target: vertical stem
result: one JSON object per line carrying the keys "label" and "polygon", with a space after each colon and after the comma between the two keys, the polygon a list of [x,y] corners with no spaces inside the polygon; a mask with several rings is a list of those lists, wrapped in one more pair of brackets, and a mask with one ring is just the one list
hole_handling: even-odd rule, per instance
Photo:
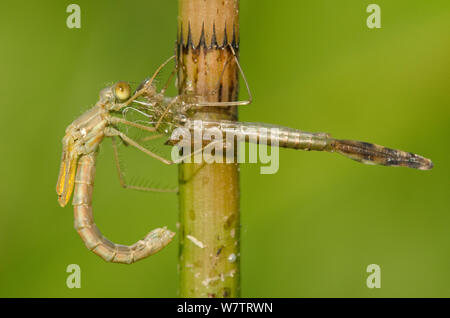
{"label": "vertical stem", "polygon": [[[223,164],[218,163],[208,164],[184,163],[179,166],[180,212],[180,249],[179,253],[180,277],[180,297],[240,297],[240,264],[239,241],[240,232],[239,195],[239,172],[237,163]],[[177,52],[179,94],[198,94],[202,101],[225,101],[238,100],[238,70],[232,59],[225,68],[226,60],[233,56],[229,44],[238,52],[239,34],[239,0],[179,0]],[[224,119],[233,120],[237,119],[236,107],[205,107],[191,115],[196,119]]]}

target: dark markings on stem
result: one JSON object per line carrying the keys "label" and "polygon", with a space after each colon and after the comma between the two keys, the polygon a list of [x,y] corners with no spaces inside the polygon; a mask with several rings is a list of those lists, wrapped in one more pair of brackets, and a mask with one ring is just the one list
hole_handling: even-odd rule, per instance
{"label": "dark markings on stem", "polygon": [[225,287],[223,290],[223,298],[229,298],[231,293],[231,291],[229,287]]}
{"label": "dark markings on stem", "polygon": [[224,84],[220,83],[218,91],[218,100],[221,101],[222,99],[223,85]]}
{"label": "dark markings on stem", "polygon": [[211,46],[209,47],[216,49],[218,48],[218,45],[216,35],[215,23],[213,23],[213,32],[211,40]]}
{"label": "dark markings on stem", "polygon": [[233,33],[231,45],[233,48],[237,48],[239,46],[238,44],[238,40],[236,38],[235,25],[233,25]]}
{"label": "dark markings on stem", "polygon": [[227,31],[227,27],[225,23],[224,32],[224,36],[223,41],[222,48],[226,47],[228,44]]}
{"label": "dark markings on stem", "polygon": [[[214,21],[211,27],[203,22],[200,30],[193,30],[191,22],[186,23],[180,23],[180,27],[177,36],[177,65],[182,67],[188,65],[192,66],[191,72],[189,77],[192,82],[189,87],[197,87],[198,81],[200,76],[200,72],[204,72],[207,77],[208,67],[202,67],[205,65],[199,65],[200,61],[199,56],[203,53],[205,57],[204,61],[207,63],[207,55],[211,52],[218,52],[217,57],[217,63],[221,64],[231,53],[230,45],[238,55],[239,37],[239,33],[234,23],[232,24],[233,30],[228,34],[229,29],[231,24],[225,25],[223,27],[217,28]],[[217,97],[217,101],[230,101],[235,99],[239,89],[234,85],[225,85],[221,83],[216,87]],[[221,113],[230,113],[230,108],[218,108],[208,108],[208,112]],[[180,87],[186,87],[186,83],[187,77],[180,75],[178,83]],[[219,44],[217,34],[222,34],[216,32],[223,32],[223,41]],[[236,83],[240,75],[235,71]],[[227,78],[228,69],[223,76]],[[184,74],[187,70],[182,70],[180,74]],[[227,63],[228,67],[234,63]]]}
{"label": "dark markings on stem", "polygon": [[202,28],[200,39],[198,44],[196,48],[197,49],[199,49],[203,47],[205,50],[205,52],[207,48],[205,34],[204,23],[203,21]]}
{"label": "dark markings on stem", "polygon": [[188,26],[187,38],[185,41],[183,34],[184,34],[183,29],[184,28],[183,24],[180,24],[180,29],[177,36],[178,40],[177,49],[178,56],[180,54],[180,50],[187,51],[190,49],[194,50],[198,50],[202,47],[208,49],[222,49],[230,45],[237,51],[239,47],[240,40],[238,34],[237,36],[236,27],[233,23],[233,31],[231,41],[228,38],[227,31],[227,27],[225,24],[224,31],[224,36],[223,41],[221,45],[218,44],[217,39],[216,26],[213,22],[212,30],[212,34],[211,38],[210,43],[206,43],[206,34],[205,25],[203,21],[201,35],[198,43],[196,44],[192,41],[194,41],[192,34],[191,25],[189,21]]}
{"label": "dark markings on stem", "polygon": [[189,48],[195,49],[195,47],[192,41],[192,36],[190,23],[189,21],[188,28],[188,36],[185,48],[183,49],[188,50],[189,50]]}
{"label": "dark markings on stem", "polygon": [[229,215],[226,220],[224,224],[224,228],[227,229],[228,229],[235,225],[234,224],[236,220],[236,215],[234,214],[230,215]]}
{"label": "dark markings on stem", "polygon": [[228,88],[228,100],[233,100],[234,95],[234,91],[235,87],[231,85]]}

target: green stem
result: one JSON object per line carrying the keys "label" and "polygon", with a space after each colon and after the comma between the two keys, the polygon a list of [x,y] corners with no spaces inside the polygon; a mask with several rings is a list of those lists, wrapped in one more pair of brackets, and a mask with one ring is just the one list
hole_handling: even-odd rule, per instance
{"label": "green stem", "polygon": [[[180,251],[179,255],[180,275],[180,297],[240,297],[240,265],[239,238],[240,234],[239,193],[239,171],[237,163],[226,164],[184,163],[179,166],[180,210]],[[229,63],[223,73],[224,65],[233,53],[225,46],[233,44],[236,51],[239,37],[238,0],[179,0],[178,35],[178,82],[180,94],[193,93],[202,97],[204,101],[223,101],[238,100],[238,71],[234,63]],[[204,107],[192,116],[196,119],[237,119],[237,113],[235,108]],[[211,94],[215,89],[219,94]]]}

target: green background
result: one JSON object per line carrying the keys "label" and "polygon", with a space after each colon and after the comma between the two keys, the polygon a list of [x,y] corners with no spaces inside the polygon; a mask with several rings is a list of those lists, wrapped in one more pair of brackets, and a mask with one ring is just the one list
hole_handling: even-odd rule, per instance
{"label": "green background", "polygon": [[[382,29],[369,30],[366,25],[368,1],[292,1],[250,0],[241,2],[241,62],[251,87],[255,102],[250,106],[240,108],[240,120],[268,122],[313,131],[326,131],[337,137],[364,140],[421,154],[434,160],[435,169],[428,171],[362,165],[335,154],[280,150],[280,171],[273,175],[260,175],[258,165],[241,165],[242,263],[242,297],[450,297],[450,199],[449,195],[450,79],[450,1],[377,1],[381,8]],[[55,188],[61,152],[61,139],[68,124],[96,102],[100,89],[117,79],[139,83],[173,52],[176,35],[177,2],[153,1],[80,1],[82,29],[68,29],[66,8],[70,1],[13,1],[2,7],[0,15],[0,80],[2,153],[0,157],[1,180],[0,185],[0,297],[177,297],[177,240],[153,257],[129,266],[107,263],[87,250],[73,228],[72,208],[59,208]],[[110,141],[106,141],[99,156],[94,198],[94,215],[101,230],[112,240],[130,244],[153,228],[166,225],[174,231],[178,217],[176,195],[137,192],[120,188],[113,162]],[[366,267],[373,263],[381,265],[381,289],[366,288]],[[66,266],[79,263],[81,270],[81,289],[67,289]],[[144,157],[137,170],[151,177],[160,165]]]}

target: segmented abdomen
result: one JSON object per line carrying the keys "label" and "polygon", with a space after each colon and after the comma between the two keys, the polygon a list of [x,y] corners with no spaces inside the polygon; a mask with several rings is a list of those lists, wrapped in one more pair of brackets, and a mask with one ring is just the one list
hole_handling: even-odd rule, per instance
{"label": "segmented abdomen", "polygon": [[185,126],[191,130],[202,129],[203,134],[206,129],[217,128],[226,135],[231,135],[236,136],[241,140],[248,142],[259,143],[264,142],[268,144],[285,148],[311,150],[333,152],[337,152],[351,159],[367,164],[373,164],[389,166],[400,166],[423,170],[428,170],[432,168],[433,164],[431,160],[413,153],[389,148],[371,143],[351,140],[340,140],[332,138],[328,133],[311,133],[281,126],[260,123],[238,122],[220,120],[218,121],[187,121]]}
{"label": "segmented abdomen", "polygon": [[152,231],[143,239],[130,246],[115,244],[102,235],[100,231],[94,222],[92,210],[92,196],[95,173],[95,153],[84,155],[79,159],[77,172],[75,180],[75,187],[73,199],[74,211],[74,226],[80,236],[88,249],[92,251],[106,261],[110,262],[130,264],[154,254],[169,244],[175,234],[165,228],[158,228]]}

